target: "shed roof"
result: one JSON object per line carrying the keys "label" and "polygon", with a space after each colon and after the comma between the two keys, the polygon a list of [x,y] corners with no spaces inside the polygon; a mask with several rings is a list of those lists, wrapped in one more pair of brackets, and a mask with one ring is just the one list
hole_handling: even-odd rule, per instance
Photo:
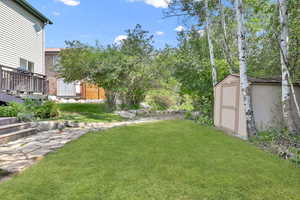
{"label": "shed roof", "polygon": [[14,0],[14,1],[30,13],[36,17],[43,22],[47,24],[53,24],[53,22],[45,16],[31,5],[25,0]]}
{"label": "shed roof", "polygon": [[[282,81],[281,77],[264,78],[260,78],[248,77],[248,81],[253,84],[281,84],[281,80]],[[223,79],[225,80],[227,77],[232,76],[239,78],[240,78],[240,75],[238,74],[231,74],[227,76]],[[297,82],[294,82],[295,85],[300,85],[300,81],[295,81]],[[222,82],[223,80],[219,82],[216,86]]]}

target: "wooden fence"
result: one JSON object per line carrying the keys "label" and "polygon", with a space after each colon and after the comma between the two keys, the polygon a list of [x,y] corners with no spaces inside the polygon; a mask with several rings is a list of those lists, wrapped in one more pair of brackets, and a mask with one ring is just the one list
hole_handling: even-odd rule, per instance
{"label": "wooden fence", "polygon": [[94,85],[86,83],[82,83],[81,86],[81,97],[82,99],[97,100],[102,100],[106,99],[105,92],[103,88],[100,88]]}

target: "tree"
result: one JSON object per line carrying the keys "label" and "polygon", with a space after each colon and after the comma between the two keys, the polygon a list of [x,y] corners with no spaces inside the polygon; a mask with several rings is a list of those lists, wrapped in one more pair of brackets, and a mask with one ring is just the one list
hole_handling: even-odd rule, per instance
{"label": "tree", "polygon": [[152,63],[155,53],[153,46],[153,36],[146,31],[145,32],[139,24],[134,29],[126,31],[127,35],[127,39],[122,41],[120,45],[113,44],[106,47],[103,47],[99,45],[91,46],[83,44],[78,41],[67,42],[67,48],[60,53],[60,66],[57,70],[60,76],[69,82],[83,80],[97,85],[104,88],[107,96],[107,101],[112,109],[116,108],[116,102],[118,98],[123,103],[130,107],[135,107],[139,106],[140,102],[144,100],[146,93],[152,86],[153,81],[156,80],[159,75],[155,67]]}
{"label": "tree", "polygon": [[127,35],[127,39],[122,41],[120,48],[120,52],[126,57],[126,61],[123,64],[125,69],[127,69],[124,75],[124,84],[126,84],[126,88],[123,92],[124,99],[124,103],[130,106],[139,106],[140,102],[144,100],[147,90],[151,88],[154,80],[159,76],[153,63],[155,55],[153,44],[153,35],[150,35],[149,32],[142,29],[141,25],[138,24],[134,29],[126,31]]}
{"label": "tree", "polygon": [[64,79],[66,82],[81,81],[89,82],[105,89],[108,104],[111,109],[115,109],[116,103],[116,99],[117,95],[122,89],[121,74],[120,67],[124,58],[122,54],[118,51],[117,47],[113,46],[109,46],[105,48],[98,46],[93,47],[83,44],[78,41],[66,41],[66,48],[60,52],[60,65],[57,66],[57,71],[60,77]]}
{"label": "tree", "polygon": [[251,90],[248,80],[247,70],[246,55],[246,50],[245,37],[246,37],[245,33],[244,20],[243,5],[243,1],[241,0],[235,0],[235,4],[236,18],[238,26],[238,47],[239,51],[240,71],[240,82],[241,90],[243,98],[244,108],[246,118],[247,130],[249,136],[253,136],[256,135],[257,131],[256,129],[254,115],[252,107],[252,102],[250,94],[250,88]]}
{"label": "tree", "polygon": [[[172,0],[169,6],[169,11],[166,16],[170,16],[187,15],[192,17],[196,17],[197,20],[200,26],[204,24],[205,24],[206,28],[208,47],[211,66],[211,72],[212,82],[213,86],[217,84],[218,80],[218,78],[215,59],[214,44],[213,43],[211,21],[211,11],[209,5],[209,1],[207,0]],[[214,1],[211,7],[212,7],[216,6],[215,5]]]}
{"label": "tree", "polygon": [[288,66],[288,14],[287,5],[288,1],[286,0],[278,0],[279,8],[280,27],[281,31],[280,36],[280,56],[281,60],[282,78],[282,108],[284,121],[286,126],[291,133],[295,133],[297,132],[297,128],[295,124],[294,120],[292,116],[292,97],[290,83],[290,78]]}
{"label": "tree", "polygon": [[208,0],[205,0],[205,8],[204,6],[206,17],[206,26],[208,41],[209,50],[211,66],[212,79],[213,85],[214,86],[216,85],[218,81],[217,80],[217,73],[215,61],[214,48],[212,41],[211,34],[211,16],[210,11],[208,5]]}
{"label": "tree", "polygon": [[233,65],[234,67],[233,57],[230,49],[228,44],[227,27],[225,18],[224,9],[224,4],[223,6],[222,0],[219,0],[220,14],[221,21],[223,32],[223,44],[224,52],[227,61],[230,74],[234,73],[233,72]]}

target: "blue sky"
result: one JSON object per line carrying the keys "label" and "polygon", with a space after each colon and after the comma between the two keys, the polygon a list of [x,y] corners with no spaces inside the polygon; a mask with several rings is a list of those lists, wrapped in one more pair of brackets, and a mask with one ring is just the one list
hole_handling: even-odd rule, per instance
{"label": "blue sky", "polygon": [[172,18],[163,19],[163,10],[166,6],[165,0],[27,0],[31,4],[54,22],[54,25],[49,25],[46,29],[46,47],[64,47],[64,40],[79,40],[86,43],[93,44],[97,39],[104,45],[113,43],[118,36],[123,35],[125,30],[129,28],[133,28],[137,23],[141,24],[143,28],[155,35],[155,46],[159,48],[164,46],[165,44],[176,45],[176,30],[181,24],[180,19]]}

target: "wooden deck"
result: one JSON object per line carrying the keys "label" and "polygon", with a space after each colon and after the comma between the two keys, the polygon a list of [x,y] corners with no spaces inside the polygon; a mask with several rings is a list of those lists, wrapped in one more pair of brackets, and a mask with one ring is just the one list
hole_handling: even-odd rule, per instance
{"label": "wooden deck", "polygon": [[0,101],[7,102],[13,101],[20,102],[17,100],[23,101],[19,98],[21,94],[25,94],[29,96],[33,94],[37,94],[44,95],[47,93],[47,89],[46,76],[41,74],[34,73],[27,71],[20,70],[13,68],[5,66],[0,65]]}

